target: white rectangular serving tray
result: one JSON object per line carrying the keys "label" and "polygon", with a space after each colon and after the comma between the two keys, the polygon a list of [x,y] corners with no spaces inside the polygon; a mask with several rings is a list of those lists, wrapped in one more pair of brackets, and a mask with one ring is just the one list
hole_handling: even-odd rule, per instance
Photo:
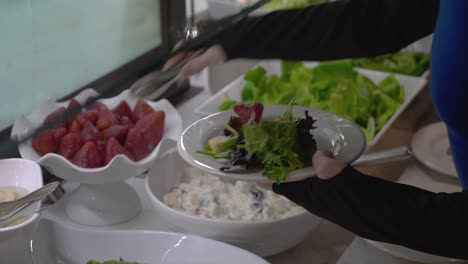
{"label": "white rectangular serving tray", "polygon": [[[397,80],[403,85],[405,94],[404,102],[403,103],[375,136],[372,141],[368,142],[368,148],[370,148],[376,144],[390,127],[392,124],[407,107],[410,103],[427,84],[427,79],[423,77],[416,77],[391,73],[368,70],[364,69],[356,68],[356,70],[373,81],[376,84],[390,75],[394,75]],[[195,109],[196,114],[202,118],[214,113],[219,112],[218,107],[225,99],[226,94],[232,100],[241,100],[241,91],[245,83],[242,75],[230,83],[221,90],[205,101],[205,102]],[[268,75],[277,74],[275,75],[280,75],[281,71],[281,60],[264,60],[252,68],[259,66],[264,67]],[[314,67],[318,65],[318,62],[304,62],[306,67]]]}

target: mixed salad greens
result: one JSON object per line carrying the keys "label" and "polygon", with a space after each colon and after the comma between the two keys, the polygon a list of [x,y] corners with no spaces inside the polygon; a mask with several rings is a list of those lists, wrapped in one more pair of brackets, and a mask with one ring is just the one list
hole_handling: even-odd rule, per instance
{"label": "mixed salad greens", "polygon": [[314,128],[315,121],[306,110],[304,118],[297,118],[292,115],[292,99],[283,115],[278,117],[274,120],[261,120],[264,106],[257,102],[245,104],[237,104],[232,107],[237,116],[231,116],[229,123],[225,124],[224,136],[218,136],[210,139],[206,145],[204,150],[197,152],[210,156],[215,159],[225,159],[230,161],[228,166],[221,168],[221,170],[229,169],[235,165],[242,165],[248,167],[255,167],[260,166],[262,169],[262,175],[268,178],[273,179],[278,183],[285,180],[289,172],[311,165],[312,156],[316,150],[316,142],[311,132]]}
{"label": "mixed salad greens", "polygon": [[129,262],[125,261],[121,258],[118,260],[110,260],[102,262],[97,261],[93,260],[90,260],[86,263],[89,264],[140,264],[137,262]]}
{"label": "mixed salad greens", "polygon": [[222,111],[227,110],[239,103],[258,102],[265,105],[278,104],[286,104],[295,98],[295,104],[329,111],[345,117],[357,123],[362,129],[368,141],[372,140],[374,136],[404,101],[404,89],[394,76],[389,76],[376,85],[370,79],[355,71],[351,60],[340,60],[342,61],[323,62],[313,68],[306,68],[302,62],[294,62],[282,61],[282,72],[281,76],[274,75],[268,76],[266,70],[260,66],[249,71],[244,75],[245,85],[241,92],[241,102],[235,101],[228,98],[218,107]]}

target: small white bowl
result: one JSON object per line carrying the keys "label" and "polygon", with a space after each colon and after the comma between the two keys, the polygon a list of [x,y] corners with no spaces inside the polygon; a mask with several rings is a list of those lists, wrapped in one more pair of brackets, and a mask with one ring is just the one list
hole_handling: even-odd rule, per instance
{"label": "small white bowl", "polygon": [[156,170],[151,170],[148,175],[146,181],[146,189],[154,205],[156,210],[163,220],[173,231],[177,232],[193,234],[225,242],[240,247],[263,257],[273,255],[286,250],[300,243],[307,235],[321,220],[320,218],[307,212],[283,219],[279,220],[264,222],[237,221],[231,220],[211,219],[200,217],[190,215],[169,207],[163,203],[163,196],[180,183],[184,178],[184,169],[191,166],[180,157],[175,147],[164,154],[156,161],[155,166]]}
{"label": "small white bowl", "polygon": [[[40,207],[40,202],[22,212],[21,216],[27,219],[23,222],[16,225],[0,228],[0,254],[2,263],[30,263],[30,252],[29,248],[33,233],[38,221],[39,214],[35,213]],[[27,194],[43,186],[43,182],[41,170],[38,164],[32,161],[21,159],[5,159],[0,161],[0,171],[2,172],[0,176],[0,187],[15,187],[23,189]]]}
{"label": "small white bowl", "polygon": [[[159,150],[168,140],[177,140],[182,131],[182,121],[179,114],[169,101],[164,99],[155,102],[145,101],[155,110],[161,110],[165,112],[165,120],[164,133],[160,142],[156,147],[145,159],[136,162],[120,154],[115,157],[105,166],[98,168],[83,168],[79,167],[60,155],[51,152],[41,157],[32,147],[30,140],[19,146],[19,152],[23,158],[35,161],[57,176],[68,181],[81,183],[78,189],[71,194],[66,206],[66,211],[69,218],[80,224],[97,226],[118,224],[129,220],[140,212],[141,206],[138,196],[133,188],[126,183],[125,179],[141,175],[150,169],[158,156]],[[63,106],[68,106],[69,101],[59,103],[48,98],[28,116],[18,116],[12,130],[12,136],[22,135],[32,131],[40,125],[47,116],[55,110]],[[139,99],[127,89],[115,97],[97,100],[111,109],[115,107],[122,101],[126,101],[132,110]],[[99,94],[92,89],[86,89],[74,98],[83,105],[89,97],[95,97]]]}

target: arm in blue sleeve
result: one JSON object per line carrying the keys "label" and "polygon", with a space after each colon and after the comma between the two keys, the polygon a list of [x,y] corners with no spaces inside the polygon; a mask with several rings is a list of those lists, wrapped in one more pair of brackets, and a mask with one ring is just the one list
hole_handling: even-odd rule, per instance
{"label": "arm in blue sleeve", "polygon": [[363,174],[348,165],[339,175],[327,180],[323,180],[315,177],[303,181],[284,183],[273,186],[273,190],[277,193],[285,196],[315,214],[333,222],[351,231],[360,236],[368,239],[401,245],[420,251],[442,256],[461,259],[468,259],[468,198],[468,192],[452,193],[435,193],[411,186],[387,181]]}

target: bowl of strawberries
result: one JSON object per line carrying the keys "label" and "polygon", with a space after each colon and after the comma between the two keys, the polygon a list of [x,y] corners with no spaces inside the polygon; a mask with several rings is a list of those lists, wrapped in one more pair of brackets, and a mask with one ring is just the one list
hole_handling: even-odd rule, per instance
{"label": "bowl of strawberries", "polygon": [[[182,121],[176,109],[165,99],[154,102],[144,100],[136,97],[127,90],[117,96],[98,100],[67,119],[63,119],[23,144],[19,145],[19,152],[23,158],[35,161],[52,173],[65,180],[80,183],[78,189],[72,193],[67,203],[66,210],[69,217],[80,224],[93,225],[107,225],[121,223],[135,216],[140,211],[140,204],[137,194],[124,180],[143,174],[150,169],[160,150],[166,141],[176,141],[182,130]],[[18,116],[12,129],[12,136],[19,136],[29,133],[38,127],[62,116],[67,110],[76,109],[90,99],[99,95],[94,89],[86,89],[68,102],[56,102],[50,99],[46,100],[28,116]]]}

